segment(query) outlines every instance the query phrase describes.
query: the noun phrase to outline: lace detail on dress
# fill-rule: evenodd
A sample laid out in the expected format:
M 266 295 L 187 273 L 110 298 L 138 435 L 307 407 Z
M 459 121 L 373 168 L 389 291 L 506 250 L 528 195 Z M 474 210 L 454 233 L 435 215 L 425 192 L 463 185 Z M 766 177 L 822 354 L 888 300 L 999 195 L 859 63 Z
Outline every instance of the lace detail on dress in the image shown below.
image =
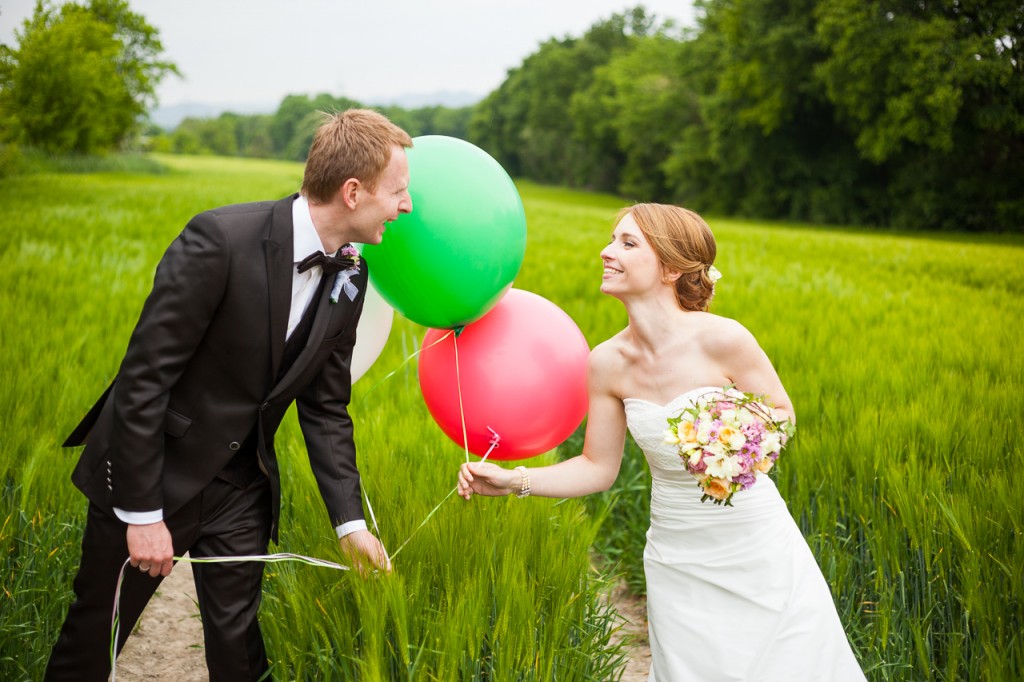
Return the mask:
M 643 399 L 629 398 L 623 399 L 628 428 L 633 438 L 644 453 L 649 465 L 654 468 L 670 471 L 687 471 L 678 453 L 677 446 L 664 442 L 664 434 L 668 427 L 667 419 L 678 415 L 694 399 L 704 393 L 722 389 L 714 387 L 701 387 L 681 394 L 665 405 L 660 405 Z
M 628 428 L 635 441 L 644 453 L 650 467 L 671 470 L 686 471 L 676 447 L 664 441 L 664 431 L 668 429 L 667 418 L 675 415 L 667 409 L 642 400 L 628 399 L 625 404 Z

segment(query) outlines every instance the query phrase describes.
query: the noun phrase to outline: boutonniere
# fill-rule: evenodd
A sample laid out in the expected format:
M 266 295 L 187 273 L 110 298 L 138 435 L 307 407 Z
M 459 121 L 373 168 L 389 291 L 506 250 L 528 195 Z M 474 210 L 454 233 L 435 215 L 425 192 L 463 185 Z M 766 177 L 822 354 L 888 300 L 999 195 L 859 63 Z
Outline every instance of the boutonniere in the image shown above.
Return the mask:
M 339 251 L 338 256 L 341 258 L 346 258 L 352 261 L 351 269 L 354 269 L 358 273 L 360 268 L 361 258 L 359 251 L 355 247 L 350 244 L 345 244 Z
M 361 256 L 357 249 L 350 244 L 346 244 L 338 252 L 338 259 L 347 259 L 351 261 L 351 265 L 345 269 L 340 271 L 336 274 L 335 279 L 330 295 L 330 303 L 337 303 L 342 290 L 352 302 L 358 293 L 358 289 L 355 284 L 351 282 L 351 278 L 360 272 Z

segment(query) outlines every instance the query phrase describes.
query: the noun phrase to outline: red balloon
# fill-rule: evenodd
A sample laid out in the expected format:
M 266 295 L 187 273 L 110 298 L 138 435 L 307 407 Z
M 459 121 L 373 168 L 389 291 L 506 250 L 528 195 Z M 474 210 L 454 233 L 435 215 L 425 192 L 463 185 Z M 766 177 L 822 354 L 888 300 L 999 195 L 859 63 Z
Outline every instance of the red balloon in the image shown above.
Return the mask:
M 429 412 L 446 435 L 464 447 L 458 388 L 460 378 L 469 452 L 482 456 L 490 449 L 494 431 L 500 439 L 488 459 L 503 460 L 523 459 L 549 451 L 566 439 L 581 423 L 587 411 L 586 368 L 589 346 L 573 320 L 555 304 L 531 292 L 511 288 L 490 312 L 477 321 L 466 326 L 458 337 L 446 330 L 429 329 L 419 361 L 419 382 Z M 456 343 L 458 356 L 458 380 L 456 369 Z

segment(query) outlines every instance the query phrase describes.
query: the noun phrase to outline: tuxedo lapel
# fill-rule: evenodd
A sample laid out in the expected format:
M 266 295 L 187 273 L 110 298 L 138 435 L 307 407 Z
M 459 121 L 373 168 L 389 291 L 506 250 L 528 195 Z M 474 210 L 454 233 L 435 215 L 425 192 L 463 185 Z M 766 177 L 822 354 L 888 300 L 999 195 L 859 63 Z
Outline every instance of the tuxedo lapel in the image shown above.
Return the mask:
M 264 244 L 269 292 L 269 302 L 271 362 L 271 376 L 277 377 L 284 349 L 291 303 L 292 273 L 294 262 L 292 204 L 297 194 L 277 202 L 274 208 L 270 228 L 270 233 Z
M 325 282 L 319 298 L 315 303 L 317 307 L 315 318 L 306 344 L 291 367 L 280 380 L 268 396 L 268 400 L 274 400 L 302 373 L 323 341 L 331 321 L 336 316 L 352 316 L 358 307 L 368 285 L 367 280 L 366 264 L 364 260 L 360 273 L 352 277 L 352 282 L 360 292 L 354 301 L 350 301 L 347 296 L 341 293 L 337 303 L 330 303 L 330 295 L 334 277 L 330 276 L 329 281 Z

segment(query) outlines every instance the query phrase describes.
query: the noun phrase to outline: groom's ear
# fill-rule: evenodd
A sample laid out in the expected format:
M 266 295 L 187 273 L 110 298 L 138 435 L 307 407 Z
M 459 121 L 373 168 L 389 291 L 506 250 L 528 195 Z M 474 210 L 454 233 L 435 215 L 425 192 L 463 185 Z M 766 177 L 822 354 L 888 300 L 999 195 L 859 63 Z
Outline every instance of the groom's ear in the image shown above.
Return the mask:
M 356 178 L 348 178 L 341 186 L 338 191 L 337 195 L 339 199 L 345 206 L 351 210 L 356 208 L 358 201 L 358 193 L 363 184 Z

